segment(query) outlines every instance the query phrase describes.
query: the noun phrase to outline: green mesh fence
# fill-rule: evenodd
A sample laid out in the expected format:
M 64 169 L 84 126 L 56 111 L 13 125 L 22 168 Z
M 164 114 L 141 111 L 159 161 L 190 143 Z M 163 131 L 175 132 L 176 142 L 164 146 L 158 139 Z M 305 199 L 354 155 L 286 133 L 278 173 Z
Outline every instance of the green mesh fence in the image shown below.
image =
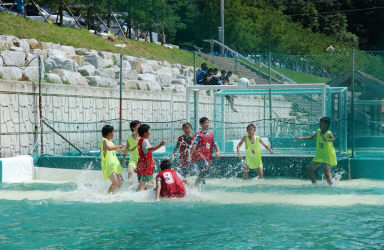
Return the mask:
M 190 88 L 195 94 L 191 106 L 190 121 L 198 126 L 197 119 L 203 116 L 208 117 L 211 121 L 211 128 L 222 151 L 231 154 L 236 153 L 236 148 L 242 137 L 246 135 L 246 126 L 252 122 L 256 127 L 256 134 L 260 136 L 272 146 L 275 154 L 290 154 L 294 155 L 313 154 L 316 150 L 314 141 L 295 141 L 294 136 L 309 136 L 314 134 L 319 126 L 319 119 L 326 115 L 332 118 L 331 130 L 337 139 L 334 144 L 339 154 L 345 154 L 347 150 L 347 88 L 331 88 L 325 85 L 313 85 L 313 88 L 301 89 L 295 89 L 296 86 L 278 85 L 273 89 L 258 89 L 257 85 L 252 89 L 214 90 L 210 95 L 214 96 L 213 105 L 204 102 L 207 98 L 204 90 L 198 90 L 205 87 Z M 323 92 L 321 86 L 325 88 Z

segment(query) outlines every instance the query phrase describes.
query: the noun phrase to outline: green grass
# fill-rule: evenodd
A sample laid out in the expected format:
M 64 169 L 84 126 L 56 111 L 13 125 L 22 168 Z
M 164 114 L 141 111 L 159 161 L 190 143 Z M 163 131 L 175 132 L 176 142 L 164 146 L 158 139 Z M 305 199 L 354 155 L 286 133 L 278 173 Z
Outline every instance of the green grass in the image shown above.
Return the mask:
M 291 79 L 298 83 L 325 83 L 329 81 L 330 81 L 330 79 L 322 77 L 317 76 L 310 74 L 298 71 L 290 70 L 291 69 L 282 68 L 272 67 L 273 69 Z
M 0 33 L 6 35 L 13 35 L 25 39 L 33 38 L 41 42 L 51 42 L 81 48 L 94 49 L 100 51 L 105 51 L 146 58 L 154 60 L 167 61 L 170 63 L 177 63 L 185 65 L 193 66 L 193 53 L 184 50 L 174 49 L 170 49 L 148 42 L 137 41 L 128 39 L 125 41 L 121 38 L 114 42 L 109 41 L 90 33 L 85 29 L 78 29 L 67 27 L 62 27 L 52 24 L 35 21 L 19 17 L 13 16 L 2 11 L 0 14 Z M 126 44 L 126 48 L 119 48 L 113 45 L 122 43 Z M 206 61 L 197 57 L 197 66 Z
M 304 72 L 296 71 L 284 68 L 276 67 L 272 66 L 272 69 L 289 78 L 293 80 L 298 83 L 325 83 L 329 81 L 331 80 L 328 78 L 321 77 L 310 74 Z M 245 59 L 241 59 L 239 60 L 246 64 L 252 66 L 257 69 L 258 69 L 258 65 L 250 63 L 250 62 L 243 60 Z M 264 67 L 262 67 L 260 71 L 266 75 L 268 75 L 268 68 Z M 272 72 L 271 73 L 271 77 L 275 79 L 280 79 L 280 78 L 276 73 Z

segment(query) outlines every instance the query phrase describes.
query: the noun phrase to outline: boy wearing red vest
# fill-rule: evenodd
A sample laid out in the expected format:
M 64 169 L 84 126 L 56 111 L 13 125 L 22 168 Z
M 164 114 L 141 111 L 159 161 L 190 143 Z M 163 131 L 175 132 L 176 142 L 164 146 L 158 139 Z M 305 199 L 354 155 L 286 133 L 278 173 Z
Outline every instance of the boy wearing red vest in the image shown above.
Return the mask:
M 194 135 L 191 135 L 191 130 L 192 128 L 190 123 L 185 123 L 182 125 L 182 129 L 184 133 L 184 135 L 180 136 L 172 154 L 171 163 L 173 163 L 176 154 L 179 148 L 180 148 L 180 152 L 178 161 L 179 165 L 179 170 L 182 176 L 185 177 L 189 173 L 190 173 L 195 170 L 196 166 L 196 164 L 191 164 L 190 159 L 192 144 L 193 146 Z
M 146 190 L 150 189 L 153 185 L 153 176 L 154 170 L 153 168 L 155 164 L 151 153 L 157 150 L 166 144 L 164 140 L 158 145 L 153 148 L 148 140 L 151 133 L 150 126 L 146 124 L 142 124 L 138 130 L 139 136 L 141 137 L 138 143 L 139 158 L 137 164 L 136 170 L 139 184 L 136 192 L 142 191 L 143 189 Z
M 185 196 L 186 192 L 184 185 L 185 184 L 189 185 L 188 181 L 182 177 L 179 173 L 171 169 L 171 162 L 168 160 L 163 160 L 160 165 L 161 172 L 157 175 L 156 180 L 156 201 L 160 201 L 160 197 L 173 198 L 181 198 Z
M 199 169 L 199 173 L 196 179 L 195 185 L 199 185 L 200 183 L 205 181 L 206 176 L 208 176 L 212 160 L 213 149 L 214 147 L 216 151 L 215 156 L 216 160 L 220 158 L 220 151 L 218 145 L 217 145 L 213 134 L 209 132 L 209 127 L 210 123 L 208 118 L 204 117 L 199 120 L 202 131 L 198 132 L 195 136 L 193 143 L 194 144 L 191 151 L 192 162 L 197 164 Z

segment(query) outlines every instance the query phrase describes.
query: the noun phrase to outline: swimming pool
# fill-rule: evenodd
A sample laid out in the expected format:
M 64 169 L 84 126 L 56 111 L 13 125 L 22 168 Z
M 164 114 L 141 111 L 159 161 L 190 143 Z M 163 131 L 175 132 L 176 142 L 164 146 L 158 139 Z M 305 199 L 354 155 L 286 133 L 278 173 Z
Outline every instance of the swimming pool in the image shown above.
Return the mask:
M 109 183 L 93 179 L 93 175 L 84 170 L 75 182 L 33 182 L 14 184 L 0 184 L 0 248 L 171 248 L 294 248 L 298 249 L 361 248 L 384 248 L 384 182 L 364 179 L 345 181 L 336 181 L 335 186 L 327 186 L 325 181 L 313 186 L 306 180 L 273 178 L 264 180 L 252 179 L 245 181 L 233 178 L 223 179 L 208 179 L 206 184 L 200 189 L 189 189 L 186 198 L 154 202 L 154 191 L 135 193 L 134 188 L 126 185 L 115 195 L 105 195 Z

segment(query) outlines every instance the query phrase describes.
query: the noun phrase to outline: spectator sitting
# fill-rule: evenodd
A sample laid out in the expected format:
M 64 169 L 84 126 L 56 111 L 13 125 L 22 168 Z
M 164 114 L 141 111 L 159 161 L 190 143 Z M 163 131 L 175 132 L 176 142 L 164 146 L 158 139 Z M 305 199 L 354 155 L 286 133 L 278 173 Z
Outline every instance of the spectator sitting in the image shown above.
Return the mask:
M 226 85 L 225 80 L 226 75 L 226 71 L 225 70 L 221 70 L 221 76 L 219 78 L 219 85 Z
M 196 83 L 199 84 L 204 84 L 203 81 L 204 77 L 207 77 L 205 76 L 208 72 L 208 68 L 206 64 L 207 63 L 203 63 L 202 65 L 201 63 L 201 68 L 199 72 L 197 73 L 196 78 Z
M 218 71 L 217 67 L 216 69 L 215 67 L 212 71 L 211 77 L 208 82 L 209 85 L 219 85 L 219 77 L 217 77 Z

